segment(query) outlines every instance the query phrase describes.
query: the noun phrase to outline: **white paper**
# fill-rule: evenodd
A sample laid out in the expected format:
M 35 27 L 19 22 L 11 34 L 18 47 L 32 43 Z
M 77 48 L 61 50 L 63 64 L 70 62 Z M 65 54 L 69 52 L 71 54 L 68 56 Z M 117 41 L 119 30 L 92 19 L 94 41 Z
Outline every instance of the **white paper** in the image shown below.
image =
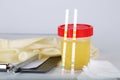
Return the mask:
M 96 60 L 91 60 L 89 66 L 84 68 L 84 70 L 78 77 L 78 79 L 82 80 L 80 79 L 84 80 L 82 79 L 89 80 L 115 80 L 115 78 L 120 78 L 120 71 L 113 65 L 108 61 Z
M 44 58 L 44 59 L 34 61 L 27 65 L 21 68 L 34 68 L 40 65 L 45 62 L 48 58 Z

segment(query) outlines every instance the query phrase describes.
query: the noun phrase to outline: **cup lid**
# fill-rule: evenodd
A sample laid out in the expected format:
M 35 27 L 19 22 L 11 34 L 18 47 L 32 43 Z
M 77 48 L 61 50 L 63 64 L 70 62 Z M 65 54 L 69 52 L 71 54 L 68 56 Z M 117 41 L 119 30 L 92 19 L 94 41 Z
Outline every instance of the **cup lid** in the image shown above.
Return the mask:
M 91 25 L 87 24 L 77 24 L 76 31 L 76 38 L 78 38 L 89 37 L 93 35 L 93 27 Z M 68 24 L 67 37 L 68 38 L 72 38 L 73 36 L 73 24 Z M 64 37 L 64 34 L 65 24 L 58 26 L 58 34 L 60 37 Z

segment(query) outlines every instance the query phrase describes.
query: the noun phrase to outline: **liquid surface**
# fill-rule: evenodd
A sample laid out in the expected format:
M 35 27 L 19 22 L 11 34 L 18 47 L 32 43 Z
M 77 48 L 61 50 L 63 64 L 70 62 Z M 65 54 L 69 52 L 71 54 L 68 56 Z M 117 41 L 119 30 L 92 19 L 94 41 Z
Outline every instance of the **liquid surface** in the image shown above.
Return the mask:
M 75 57 L 75 62 L 74 67 L 75 65 L 74 69 L 77 70 L 81 70 L 83 67 L 88 65 L 90 58 L 90 40 L 88 39 L 78 39 L 76 42 Z M 65 42 L 67 43 L 66 47 L 66 51 L 65 64 L 65 69 L 71 69 L 71 65 L 72 51 L 72 43 L 73 43 L 72 39 L 69 39 Z M 65 40 L 61 39 L 61 49 L 62 51 L 60 52 L 63 52 L 63 47 L 64 41 Z

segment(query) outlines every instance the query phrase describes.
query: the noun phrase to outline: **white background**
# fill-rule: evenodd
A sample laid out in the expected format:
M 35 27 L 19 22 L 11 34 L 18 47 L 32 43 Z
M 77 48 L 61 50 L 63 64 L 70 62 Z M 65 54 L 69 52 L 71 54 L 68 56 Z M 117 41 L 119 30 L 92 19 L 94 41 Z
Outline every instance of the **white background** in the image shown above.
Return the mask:
M 120 50 L 119 52 L 120 46 L 119 48 L 120 44 L 120 0 L 0 0 L 0 33 L 24 33 L 43 34 L 57 34 L 57 26 L 64 23 L 65 10 L 66 8 L 70 9 L 70 18 L 69 22 L 72 23 L 73 21 L 73 12 L 74 8 L 77 8 L 79 12 L 78 13 L 78 23 L 86 23 L 90 24 L 94 26 L 94 35 L 92 38 L 93 43 L 100 49 L 100 52 L 107 56 L 109 55 L 108 59 L 112 60 L 114 64 L 118 66 L 120 69 L 120 66 L 118 62 L 120 55 Z

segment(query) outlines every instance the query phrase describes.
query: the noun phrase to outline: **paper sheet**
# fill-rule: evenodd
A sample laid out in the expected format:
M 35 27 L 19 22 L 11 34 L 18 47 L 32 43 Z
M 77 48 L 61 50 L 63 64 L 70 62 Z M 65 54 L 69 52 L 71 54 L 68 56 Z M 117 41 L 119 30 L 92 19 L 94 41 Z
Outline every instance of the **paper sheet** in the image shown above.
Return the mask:
M 85 80 L 114 80 L 118 78 L 120 78 L 120 72 L 115 66 L 110 63 L 111 62 L 106 61 L 102 60 L 104 61 L 98 60 L 91 60 L 91 61 L 88 67 L 84 68 L 84 71 L 78 76 L 78 80 L 82 80 L 80 79 Z
M 32 62 L 29 64 L 21 68 L 34 68 L 40 65 L 49 58 L 44 58 L 44 59 L 33 61 L 35 62 Z

